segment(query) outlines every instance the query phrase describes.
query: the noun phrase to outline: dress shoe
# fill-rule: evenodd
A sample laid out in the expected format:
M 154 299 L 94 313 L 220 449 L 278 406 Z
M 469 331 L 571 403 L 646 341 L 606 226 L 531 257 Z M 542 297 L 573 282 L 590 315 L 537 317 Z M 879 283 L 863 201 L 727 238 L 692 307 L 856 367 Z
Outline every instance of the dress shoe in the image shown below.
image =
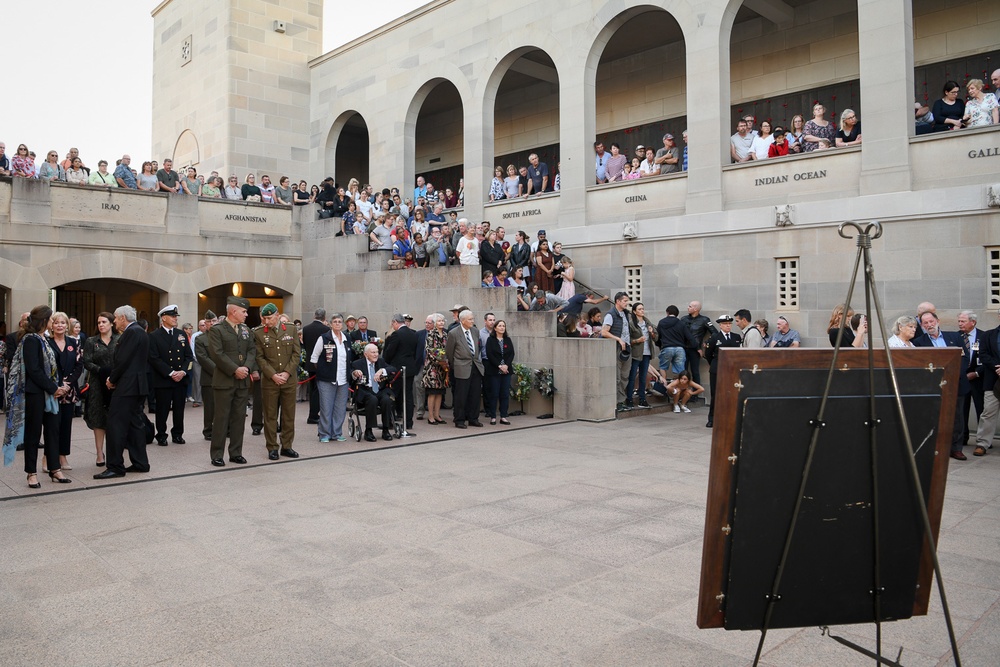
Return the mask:
M 179 436 L 177 436 L 172 438 L 172 442 L 176 444 L 186 444 L 186 442 L 183 437 Z
M 376 442 L 377 438 L 375 437 L 371 431 L 366 431 L 364 436 L 364 440 L 368 442 Z
M 106 467 L 106 461 L 96 461 L 96 466 L 99 467 Z
M 254 427 L 253 429 L 252 427 L 252 434 L 253 436 L 257 436 L 261 435 L 262 430 L 263 429 Z
M 393 440 L 393 438 L 392 434 L 388 431 L 383 431 L 382 435 L 382 439 L 385 441 L 389 441 Z
M 168 443 L 166 439 L 160 440 L 158 438 L 157 443 L 160 446 L 168 446 Z
M 713 422 L 714 421 L 711 420 L 707 421 L 706 426 L 708 428 L 712 428 L 713 426 Z
M 247 464 L 247 460 L 244 457 L 240 456 L 236 456 L 234 457 L 230 457 L 229 461 L 233 463 L 240 464 Z
M 139 467 L 133 464 L 125 468 L 126 472 L 141 473 L 148 473 L 150 468 L 143 468 Z
M 974 451 L 974 456 L 978 456 L 977 457 L 986 455 L 987 451 L 987 449 L 986 448 L 981 446 L 977 446 Z
M 961 451 L 954 451 L 949 455 L 954 459 L 963 461 L 967 460 L 967 456 Z
M 279 459 L 279 455 L 277 450 L 269 450 L 268 453 L 268 459 L 272 461 L 275 461 Z
M 480 427 L 484 427 L 483 423 L 477 420 L 473 420 L 468 422 L 469 426 Z
M 56 475 L 62 475 L 61 470 L 51 471 L 48 474 L 51 481 L 64 484 L 73 482 L 72 480 L 64 476 L 57 477 Z
M 455 427 L 461 429 L 467 429 L 467 427 L 466 423 L 462 422 L 456 422 Z
M 15 449 L 17 451 L 24 451 L 24 443 L 17 445 Z
M 307 419 L 307 424 L 314 425 L 315 425 L 319 424 L 319 420 L 317 419 Z
M 280 455 L 290 458 L 299 458 L 299 455 L 294 449 L 289 448 L 285 449 L 281 449 L 279 452 Z
M 110 470 L 105 470 L 101 472 L 94 475 L 93 478 L 98 480 L 103 479 L 117 478 L 121 477 L 125 477 L 125 472 L 118 472 Z
M 222 458 L 218 458 L 216 459 L 212 459 L 211 462 L 212 465 L 218 467 L 223 467 L 225 466 L 225 462 Z
M 509 426 L 511 424 L 509 420 L 505 418 L 500 418 L 499 422 L 503 425 L 507 425 Z

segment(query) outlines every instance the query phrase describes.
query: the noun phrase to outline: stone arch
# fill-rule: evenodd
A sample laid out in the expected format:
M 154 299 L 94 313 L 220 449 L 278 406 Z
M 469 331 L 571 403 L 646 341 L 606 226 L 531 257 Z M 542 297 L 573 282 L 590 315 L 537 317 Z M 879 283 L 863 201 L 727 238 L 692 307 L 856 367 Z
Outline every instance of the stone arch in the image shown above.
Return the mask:
M 413 184 L 416 174 L 417 126 L 419 117 L 425 103 L 432 92 L 442 85 L 450 86 L 458 94 L 463 130 L 460 134 L 463 143 L 462 154 L 462 163 L 465 164 L 465 119 L 467 106 L 471 93 L 466 78 L 455 65 L 444 63 L 436 63 L 433 67 L 437 69 L 436 75 L 428 79 L 414 91 L 406 113 L 403 129 L 403 183 Z
M 185 129 L 178 137 L 173 150 L 173 158 L 175 169 L 190 166 L 197 166 L 200 162 L 200 146 L 197 138 L 193 131 L 189 129 Z
M 241 282 L 259 283 L 273 287 L 290 295 L 296 295 L 301 285 L 301 267 L 297 262 L 277 260 L 270 260 L 263 258 L 242 258 L 217 262 L 196 269 L 185 275 L 188 291 L 195 292 L 220 285 Z
M 369 167 L 370 129 L 363 115 L 353 108 L 343 111 L 336 117 L 327 133 L 322 164 L 325 171 L 316 181 L 332 176 L 344 186 L 350 177 L 356 177 L 363 183 L 369 179 Z M 364 150 L 356 150 L 357 161 L 348 160 L 345 151 L 352 144 L 361 142 L 365 145 Z M 341 170 L 349 172 L 341 174 Z
M 49 290 L 62 285 L 88 280 L 103 279 L 110 279 L 126 281 L 146 286 L 161 292 L 170 292 L 174 287 L 178 275 L 175 271 L 146 259 L 121 252 L 105 250 L 90 254 L 62 258 L 39 267 L 38 272 Z

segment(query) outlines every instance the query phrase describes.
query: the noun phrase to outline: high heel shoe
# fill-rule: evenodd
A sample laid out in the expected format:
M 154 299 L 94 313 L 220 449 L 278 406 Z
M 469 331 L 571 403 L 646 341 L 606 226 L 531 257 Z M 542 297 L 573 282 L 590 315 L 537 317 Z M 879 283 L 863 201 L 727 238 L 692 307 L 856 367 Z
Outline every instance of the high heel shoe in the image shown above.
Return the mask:
M 48 474 L 51 480 L 58 483 L 70 483 L 73 481 L 65 476 L 57 477 L 56 475 L 61 473 L 61 468 L 60 470 L 50 471 L 49 470 Z
M 106 467 L 106 460 L 102 461 L 103 460 L 97 460 L 96 462 L 96 466 L 99 467 Z
M 37 489 L 41 488 L 41 484 L 37 481 L 37 475 L 34 473 L 27 475 L 28 487 L 32 489 Z M 30 479 L 33 477 L 36 477 L 36 482 L 34 484 L 30 483 Z

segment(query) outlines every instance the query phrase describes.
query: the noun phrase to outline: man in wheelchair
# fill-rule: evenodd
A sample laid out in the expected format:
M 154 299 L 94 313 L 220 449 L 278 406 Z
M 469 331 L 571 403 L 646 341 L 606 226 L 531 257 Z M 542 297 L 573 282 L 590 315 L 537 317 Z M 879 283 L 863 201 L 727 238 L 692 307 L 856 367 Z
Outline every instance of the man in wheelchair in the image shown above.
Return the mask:
M 395 368 L 387 364 L 379 355 L 378 347 L 374 344 L 368 344 L 364 349 L 364 357 L 353 362 L 352 367 L 352 381 L 355 387 L 355 402 L 359 411 L 364 412 L 366 420 L 364 437 L 366 441 L 373 442 L 377 440 L 373 433 L 378 414 L 381 413 L 382 421 L 382 439 L 390 442 L 393 438 L 391 432 L 394 416 L 394 395 L 389 386 L 396 372 Z

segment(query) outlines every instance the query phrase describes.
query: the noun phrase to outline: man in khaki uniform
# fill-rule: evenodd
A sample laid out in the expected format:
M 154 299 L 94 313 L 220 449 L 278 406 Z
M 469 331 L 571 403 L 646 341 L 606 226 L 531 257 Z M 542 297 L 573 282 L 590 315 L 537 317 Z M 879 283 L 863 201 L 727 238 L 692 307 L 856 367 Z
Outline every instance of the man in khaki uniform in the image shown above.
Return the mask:
M 215 401 L 215 407 L 212 431 L 211 464 L 220 467 L 225 465 L 223 458 L 227 434 L 229 438 L 229 460 L 234 463 L 247 464 L 246 459 L 241 455 L 249 393 L 251 383 L 259 380 L 252 332 L 245 324 L 250 301 L 240 297 L 228 297 L 226 317 L 208 332 L 209 355 L 215 364 L 212 384 Z
M 260 313 L 263 324 L 252 331 L 256 347 L 256 361 L 261 373 L 261 392 L 263 407 L 264 431 L 269 460 L 278 460 L 279 455 L 295 458 L 300 455 L 291 447 L 294 437 L 294 426 L 297 385 L 297 371 L 300 358 L 300 345 L 297 327 L 293 324 L 281 322 L 275 304 L 269 303 L 262 307 Z M 281 409 L 281 441 L 279 450 L 278 437 L 278 412 L 279 402 Z

